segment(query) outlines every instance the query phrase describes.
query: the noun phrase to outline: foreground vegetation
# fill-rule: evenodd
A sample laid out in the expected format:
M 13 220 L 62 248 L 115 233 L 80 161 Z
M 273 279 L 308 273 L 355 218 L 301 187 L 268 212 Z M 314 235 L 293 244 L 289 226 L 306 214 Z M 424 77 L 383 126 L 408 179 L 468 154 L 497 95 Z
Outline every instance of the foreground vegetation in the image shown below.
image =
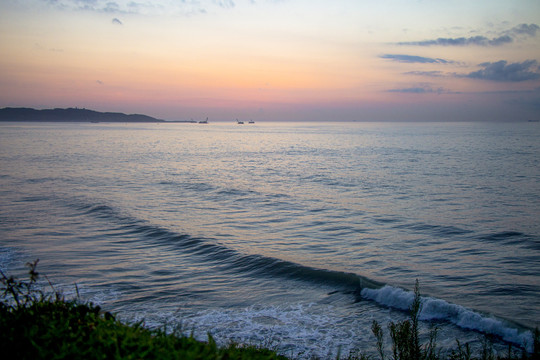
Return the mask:
M 54 290 L 53 285 L 49 282 L 54 295 L 48 297 L 41 291 L 34 288 L 39 275 L 36 270 L 37 262 L 29 263 L 29 281 L 23 281 L 7 276 L 1 271 L 0 328 L 0 346 L 3 358 L 10 359 L 185 359 L 288 359 L 272 350 L 250 346 L 231 344 L 220 349 L 209 334 L 207 343 L 198 341 L 191 336 L 186 336 L 177 331 L 170 333 L 163 329 L 151 330 L 143 327 L 141 323 L 127 325 L 121 322 L 112 314 L 104 311 L 98 306 L 73 300 L 66 300 Z M 384 332 L 380 324 L 374 321 L 372 325 L 372 331 L 376 338 L 375 346 L 381 360 L 443 360 L 436 346 L 436 330 L 431 331 L 427 344 L 420 344 L 418 326 L 418 317 L 421 307 L 418 281 L 415 288 L 415 298 L 410 310 L 410 319 L 403 321 L 389 324 L 392 354 L 385 353 Z M 487 341 L 481 354 L 473 356 L 467 343 L 463 347 L 457 340 L 457 349 L 447 356 L 448 360 L 540 360 L 540 336 L 537 328 L 535 334 L 533 352 L 513 352 L 511 347 L 505 356 L 495 355 Z M 350 354 L 347 359 L 379 360 L 362 354 L 357 355 Z
M 376 338 L 376 347 L 381 360 L 442 360 L 441 354 L 436 345 L 437 332 L 437 328 L 433 329 L 429 334 L 429 339 L 426 344 L 421 345 L 419 338 L 419 316 L 422 306 L 418 281 L 417 279 L 414 292 L 415 296 L 410 308 L 410 315 L 409 319 L 397 323 L 391 322 L 388 326 L 392 343 L 392 353 L 390 357 L 384 352 L 383 330 L 379 323 L 374 320 L 372 324 L 372 331 Z M 533 352 L 529 355 L 524 348 L 521 352 L 513 350 L 510 344 L 507 353 L 503 355 L 494 353 L 491 343 L 485 338 L 481 354 L 473 355 L 468 344 L 463 345 L 456 339 L 457 349 L 451 352 L 448 356 L 448 360 L 515 360 L 519 359 L 524 360 L 540 360 L 540 334 L 537 327 L 534 334 Z
M 240 346 L 232 344 L 225 348 L 219 348 L 209 334 L 208 342 L 200 342 L 189 336 L 184 336 L 178 333 L 168 334 L 165 329 L 151 330 L 144 328 L 141 323 L 130 325 L 123 324 L 111 313 L 102 311 L 99 306 L 64 300 L 59 293 L 47 297 L 40 291 L 33 289 L 39 275 L 36 271 L 36 262 L 29 264 L 30 281 L 20 281 L 1 273 L 3 294 L 0 304 L 0 347 L 3 359 L 247 359 L 287 359 L 273 351 L 249 346 Z

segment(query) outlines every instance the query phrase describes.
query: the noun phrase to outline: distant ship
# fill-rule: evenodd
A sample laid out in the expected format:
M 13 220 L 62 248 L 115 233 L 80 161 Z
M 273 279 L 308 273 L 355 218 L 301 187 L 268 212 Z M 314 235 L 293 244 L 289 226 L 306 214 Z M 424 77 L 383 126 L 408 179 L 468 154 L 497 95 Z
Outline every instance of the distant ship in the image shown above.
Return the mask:
M 244 122 L 242 121 L 240 121 L 237 119 L 236 118 L 237 124 L 244 124 Z
M 255 123 L 251 118 L 250 121 L 247 123 L 251 124 L 255 124 Z
M 203 120 L 199 121 L 199 124 L 208 124 L 208 118 L 207 116 L 206 120 Z

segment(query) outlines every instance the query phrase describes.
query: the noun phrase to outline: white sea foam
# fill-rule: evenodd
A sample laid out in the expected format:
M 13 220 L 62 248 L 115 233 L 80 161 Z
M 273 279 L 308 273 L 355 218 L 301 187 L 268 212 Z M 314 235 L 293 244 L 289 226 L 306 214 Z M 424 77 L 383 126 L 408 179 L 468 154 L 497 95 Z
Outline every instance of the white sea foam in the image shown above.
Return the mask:
M 312 304 L 293 304 L 286 306 L 255 306 L 242 309 L 224 309 L 203 311 L 191 316 L 182 318 L 182 325 L 189 335 L 192 330 L 197 339 L 206 340 L 207 332 L 211 333 L 216 342 L 225 344 L 230 341 L 259 345 L 277 349 L 279 353 L 296 358 L 311 358 L 315 356 L 321 358 L 335 358 L 338 352 L 345 354 L 372 340 L 370 331 L 362 331 L 362 327 L 357 326 L 357 321 L 351 323 L 336 314 L 336 309 L 327 305 L 323 306 Z
M 450 303 L 443 300 L 429 297 L 422 297 L 422 307 L 419 317 L 420 320 L 429 321 L 447 321 L 465 329 L 473 330 L 497 336 L 504 340 L 521 346 L 525 345 L 530 352 L 532 350 L 533 338 L 531 331 L 521 331 L 504 320 L 499 319 L 473 311 L 462 306 Z M 414 294 L 415 293 L 387 285 L 378 289 L 372 289 L 364 288 L 361 293 L 362 297 L 369 299 L 386 306 L 402 310 L 408 310 L 414 299 Z

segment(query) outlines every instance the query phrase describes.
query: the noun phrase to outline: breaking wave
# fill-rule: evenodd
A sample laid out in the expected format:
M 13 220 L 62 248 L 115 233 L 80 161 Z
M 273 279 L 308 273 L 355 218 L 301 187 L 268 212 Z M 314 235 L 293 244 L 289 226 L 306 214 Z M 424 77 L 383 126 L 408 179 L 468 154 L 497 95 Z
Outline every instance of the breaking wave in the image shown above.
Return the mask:
M 430 321 L 447 321 L 462 328 L 496 336 L 507 342 L 513 343 L 517 345 L 532 349 L 533 337 L 531 331 L 520 331 L 514 326 L 505 321 L 488 315 L 484 315 L 459 305 L 453 304 L 440 299 L 428 297 L 421 297 L 422 306 L 419 316 L 419 320 Z M 363 288 L 361 292 L 362 297 L 366 299 L 372 300 L 382 305 L 401 310 L 408 310 L 414 299 L 414 293 L 399 288 L 387 285 L 378 289 Z

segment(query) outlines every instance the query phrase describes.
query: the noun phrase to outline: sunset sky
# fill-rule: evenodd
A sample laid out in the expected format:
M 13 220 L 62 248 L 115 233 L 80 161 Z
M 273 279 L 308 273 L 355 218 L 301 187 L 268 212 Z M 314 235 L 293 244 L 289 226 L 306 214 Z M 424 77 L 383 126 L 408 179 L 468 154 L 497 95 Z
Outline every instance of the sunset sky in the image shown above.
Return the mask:
M 0 107 L 83 107 L 101 111 L 141 113 L 167 120 L 209 119 L 231 121 L 235 118 L 261 120 L 318 120 L 397 121 L 404 120 L 465 121 L 521 121 L 540 118 L 540 1 L 536 0 L 355 0 L 182 0 L 155 1 L 143 0 L 1 0 L 0 8 Z

